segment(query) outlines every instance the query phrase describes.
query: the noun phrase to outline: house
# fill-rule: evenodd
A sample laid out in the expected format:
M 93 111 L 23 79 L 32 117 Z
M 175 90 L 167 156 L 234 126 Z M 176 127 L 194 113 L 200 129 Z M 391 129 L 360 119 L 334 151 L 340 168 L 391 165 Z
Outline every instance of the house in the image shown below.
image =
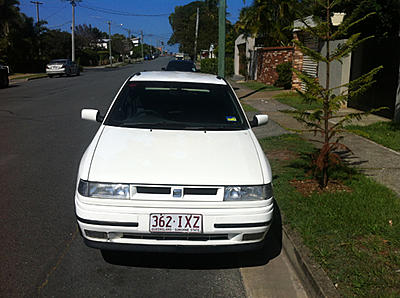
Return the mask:
M 253 56 L 255 49 L 255 38 L 251 37 L 247 37 L 242 34 L 237 37 L 235 41 L 234 56 L 234 75 L 240 76 L 249 77 L 249 74 L 254 74 L 253 68 L 254 62 L 250 62 L 255 60 Z
M 100 39 L 95 43 L 95 47 L 99 48 L 108 49 L 109 39 Z

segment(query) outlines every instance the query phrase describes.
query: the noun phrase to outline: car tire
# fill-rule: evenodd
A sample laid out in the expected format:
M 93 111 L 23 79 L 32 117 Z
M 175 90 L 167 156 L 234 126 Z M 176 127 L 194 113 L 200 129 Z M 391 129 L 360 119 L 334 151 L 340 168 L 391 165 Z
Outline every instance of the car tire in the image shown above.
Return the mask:
M 80 71 L 78 70 L 76 74 L 76 76 L 80 76 Z
M 49 78 L 53 78 L 55 76 L 51 75 L 48 75 Z
M 9 82 L 8 75 L 1 75 L 0 80 L 0 88 L 5 88 L 9 86 Z

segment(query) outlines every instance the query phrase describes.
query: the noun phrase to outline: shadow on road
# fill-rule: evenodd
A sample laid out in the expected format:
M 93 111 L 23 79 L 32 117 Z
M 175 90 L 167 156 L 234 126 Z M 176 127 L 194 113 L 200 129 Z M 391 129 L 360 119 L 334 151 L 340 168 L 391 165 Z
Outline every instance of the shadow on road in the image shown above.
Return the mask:
M 19 82 L 10 82 L 10 84 L 6 87 L 1 89 L 6 89 L 18 87 L 21 86 L 17 83 Z
M 271 227 L 264 241 L 263 248 L 256 251 L 241 253 L 196 254 L 148 253 L 141 253 L 109 251 L 102 251 L 102 255 L 105 261 L 111 264 L 115 265 L 137 267 L 158 268 L 179 269 L 222 269 L 261 266 L 266 264 L 271 260 L 280 255 L 282 248 L 282 222 L 279 207 L 275 201 L 274 215 L 274 219 Z
M 244 96 L 239 97 L 240 100 L 248 97 L 256 93 L 263 91 L 268 88 L 267 85 L 266 87 L 262 87 L 247 94 L 243 95 Z

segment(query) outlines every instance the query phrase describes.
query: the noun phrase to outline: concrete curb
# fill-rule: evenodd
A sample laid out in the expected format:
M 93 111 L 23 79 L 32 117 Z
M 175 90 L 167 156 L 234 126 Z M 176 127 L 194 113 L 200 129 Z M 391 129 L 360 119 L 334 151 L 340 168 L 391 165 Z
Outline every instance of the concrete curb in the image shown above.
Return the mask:
M 48 78 L 48 76 L 43 76 L 39 77 L 25 78 L 20 79 L 18 78 L 11 79 L 9 80 L 10 84 L 13 83 L 24 82 L 32 80 L 42 79 L 44 78 Z
M 309 249 L 304 245 L 300 236 L 292 230 L 287 227 L 288 226 L 283 225 L 282 244 L 283 249 L 290 262 L 307 291 L 311 297 L 340 297 L 340 295 L 330 279 L 325 272 L 310 256 L 311 255 Z

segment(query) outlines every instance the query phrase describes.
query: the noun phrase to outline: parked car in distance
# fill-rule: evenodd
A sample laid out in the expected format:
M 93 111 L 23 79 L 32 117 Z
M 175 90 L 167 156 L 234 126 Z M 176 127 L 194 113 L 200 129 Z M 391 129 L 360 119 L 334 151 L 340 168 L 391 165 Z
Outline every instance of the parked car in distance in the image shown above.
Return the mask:
M 79 65 L 69 59 L 57 59 L 50 61 L 50 62 L 46 67 L 46 72 L 50 78 L 51 78 L 56 75 L 62 76 L 63 75 L 69 76 L 71 75 L 75 75 L 79 76 L 80 74 Z
M 176 59 L 179 60 L 183 60 L 185 55 L 183 54 L 185 53 L 176 53 L 175 56 Z
M 179 71 L 192 72 L 196 72 L 197 70 L 195 65 L 193 61 L 187 60 L 172 60 L 168 63 L 167 67 L 162 69 L 162 70 L 171 71 Z
M 185 252 L 220 252 L 252 250 L 264 247 L 266 234 L 270 227 L 273 216 L 274 204 L 272 189 L 272 175 L 269 163 L 251 128 L 268 122 L 268 115 L 257 115 L 249 122 L 246 117 L 238 99 L 227 81 L 217 76 L 208 74 L 158 71 L 138 73 L 128 78 L 122 86 L 104 116 L 94 109 L 82 109 L 81 114 L 82 119 L 100 122 L 100 127 L 82 157 L 78 171 L 75 195 L 75 210 L 80 231 L 85 243 L 90 247 L 106 250 Z
M 7 66 L 0 64 L 0 88 L 4 88 L 9 86 L 9 80 L 8 76 L 9 74 L 9 70 Z

